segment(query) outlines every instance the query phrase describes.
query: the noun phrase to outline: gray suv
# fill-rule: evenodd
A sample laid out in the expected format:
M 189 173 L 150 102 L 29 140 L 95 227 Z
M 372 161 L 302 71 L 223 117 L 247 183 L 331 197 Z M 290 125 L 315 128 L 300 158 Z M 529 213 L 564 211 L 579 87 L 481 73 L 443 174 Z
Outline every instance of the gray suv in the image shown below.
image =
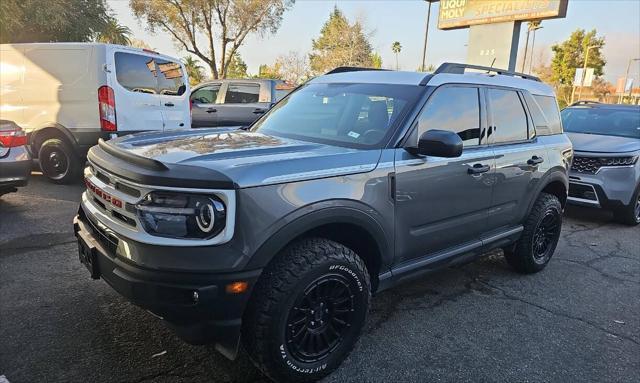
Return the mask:
M 274 381 L 314 381 L 332 372 L 351 351 L 363 328 L 372 295 L 405 280 L 472 259 L 495 248 L 503 248 L 508 263 L 519 273 L 534 273 L 543 269 L 553 255 L 560 234 L 563 208 L 567 197 L 571 144 L 562 129 L 553 90 L 533 77 L 489 68 L 444 63 L 434 74 L 340 68 L 316 78 L 292 92 L 244 132 L 207 130 L 133 135 L 101 143 L 90 150 L 85 175 L 87 187 L 74 223 L 80 258 L 95 279 L 101 278 L 127 299 L 161 317 L 180 336 L 190 343 L 211 343 L 228 358 L 235 358 L 241 343 L 257 366 Z M 489 73 L 465 73 L 469 68 Z
M 561 112 L 564 126 L 575 150 L 575 154 L 570 173 L 569 203 L 602 208 L 611 210 L 619 222 L 629 225 L 640 225 L 640 163 L 637 159 L 640 155 L 640 106 L 604 104 L 593 102 L 577 102 Z

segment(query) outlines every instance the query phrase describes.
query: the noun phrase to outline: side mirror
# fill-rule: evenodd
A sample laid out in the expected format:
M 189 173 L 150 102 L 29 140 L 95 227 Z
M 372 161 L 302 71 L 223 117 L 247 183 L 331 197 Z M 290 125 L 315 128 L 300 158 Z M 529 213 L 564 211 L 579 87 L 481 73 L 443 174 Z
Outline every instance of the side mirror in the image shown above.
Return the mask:
M 418 153 L 423 155 L 452 158 L 461 156 L 463 147 L 463 142 L 459 135 L 451 131 L 437 130 L 430 130 L 423 133 L 420 137 L 418 143 Z

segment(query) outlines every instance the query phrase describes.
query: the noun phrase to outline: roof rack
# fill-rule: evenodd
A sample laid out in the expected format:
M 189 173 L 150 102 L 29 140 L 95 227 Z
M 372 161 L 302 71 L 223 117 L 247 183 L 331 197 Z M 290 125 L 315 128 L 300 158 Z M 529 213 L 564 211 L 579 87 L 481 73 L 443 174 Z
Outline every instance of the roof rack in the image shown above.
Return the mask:
M 569 105 L 570 106 L 588 105 L 591 104 L 602 104 L 602 103 L 598 101 L 584 100 L 579 100 Z
M 345 73 L 346 72 L 368 71 L 388 71 L 387 69 L 377 68 L 356 67 L 344 66 L 340 66 L 342 67 L 337 67 L 333 69 L 326 73 L 325 74 Z
M 493 72 L 499 75 L 511 76 L 516 77 L 520 77 L 524 79 L 540 82 L 542 81 L 539 78 L 535 76 L 517 72 L 496 68 L 476 65 L 459 63 L 449 63 L 445 62 L 438 67 L 434 72 L 434 74 L 446 73 L 453 74 L 464 74 L 466 69 L 473 69 L 483 71 L 487 71 L 487 73 Z

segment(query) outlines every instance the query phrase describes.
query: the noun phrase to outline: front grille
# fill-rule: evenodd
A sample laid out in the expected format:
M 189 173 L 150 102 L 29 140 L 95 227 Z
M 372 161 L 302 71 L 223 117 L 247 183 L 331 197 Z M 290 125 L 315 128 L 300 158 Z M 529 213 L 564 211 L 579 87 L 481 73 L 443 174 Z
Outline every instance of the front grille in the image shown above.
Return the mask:
M 596 157 L 588 157 L 574 156 L 571 168 L 574 171 L 580 173 L 595 174 L 599 170 L 602 165 L 600 159 Z

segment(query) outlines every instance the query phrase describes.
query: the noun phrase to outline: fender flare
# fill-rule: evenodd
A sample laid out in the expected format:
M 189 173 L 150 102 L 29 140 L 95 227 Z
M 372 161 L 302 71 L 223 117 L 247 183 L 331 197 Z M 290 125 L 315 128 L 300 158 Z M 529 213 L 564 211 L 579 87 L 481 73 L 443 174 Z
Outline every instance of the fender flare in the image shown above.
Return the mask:
M 43 125 L 40 127 L 30 131 L 28 134 L 29 140 L 29 149 L 36 158 L 38 153 L 34 153 L 33 147 L 36 143 L 36 139 L 43 130 L 48 129 L 54 129 L 58 131 L 62 137 L 66 138 L 76 152 L 77 152 L 77 141 L 71 132 L 66 128 L 60 124 L 51 122 Z
M 281 227 L 264 242 L 260 246 L 254 254 L 246 267 L 248 269 L 265 267 L 285 246 L 298 237 L 309 231 L 328 224 L 351 224 L 359 227 L 366 231 L 375 241 L 380 254 L 379 264 L 382 270 L 391 264 L 394 253 L 390 247 L 394 241 L 389 239 L 380 223 L 370 214 L 357 207 L 357 203 L 352 203 L 347 206 L 327 206 L 326 202 L 304 207 L 292 213 L 284 220 L 288 222 Z M 313 211 L 304 213 L 310 209 Z
M 556 167 L 549 170 L 545 176 L 541 179 L 536 188 L 535 198 L 530 201 L 527 210 L 527 216 L 529 215 L 538 197 L 544 188 L 545 189 L 550 183 L 560 181 L 564 186 L 568 196 L 569 182 L 566 168 Z M 566 196 L 565 198 L 565 204 L 566 202 Z

